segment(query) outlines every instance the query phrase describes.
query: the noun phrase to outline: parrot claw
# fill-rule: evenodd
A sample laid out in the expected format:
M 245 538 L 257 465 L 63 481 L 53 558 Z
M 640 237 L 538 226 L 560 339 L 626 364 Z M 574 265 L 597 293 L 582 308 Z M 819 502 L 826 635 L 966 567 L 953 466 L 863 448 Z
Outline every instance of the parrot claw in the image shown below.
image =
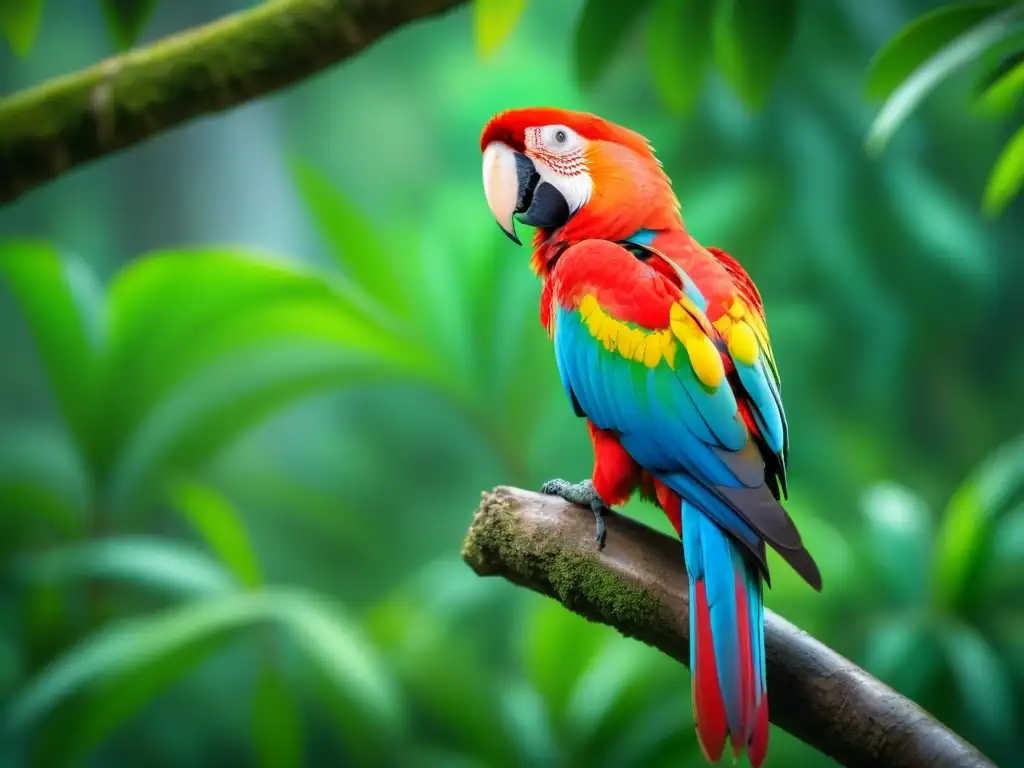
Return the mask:
M 596 540 L 599 551 L 604 548 L 606 535 L 606 528 L 603 514 L 610 510 L 597 493 L 591 480 L 587 480 L 577 483 L 573 483 L 560 479 L 553 479 L 543 484 L 540 489 L 541 494 L 558 496 L 571 503 L 589 507 L 594 514 L 596 529 Z

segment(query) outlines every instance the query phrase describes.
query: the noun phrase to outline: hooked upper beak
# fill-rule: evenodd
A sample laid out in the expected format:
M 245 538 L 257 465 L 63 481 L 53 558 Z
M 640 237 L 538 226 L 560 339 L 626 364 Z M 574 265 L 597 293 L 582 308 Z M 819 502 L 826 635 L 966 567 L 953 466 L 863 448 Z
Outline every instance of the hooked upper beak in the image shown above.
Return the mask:
M 500 227 L 510 239 L 518 245 L 522 244 L 515 231 L 515 216 L 519 214 L 519 220 L 528 226 L 554 228 L 563 225 L 571 214 L 564 196 L 553 184 L 542 180 L 540 172 L 532 159 L 501 142 L 494 141 L 486 147 L 483 154 L 483 179 L 485 196 L 489 207 Z

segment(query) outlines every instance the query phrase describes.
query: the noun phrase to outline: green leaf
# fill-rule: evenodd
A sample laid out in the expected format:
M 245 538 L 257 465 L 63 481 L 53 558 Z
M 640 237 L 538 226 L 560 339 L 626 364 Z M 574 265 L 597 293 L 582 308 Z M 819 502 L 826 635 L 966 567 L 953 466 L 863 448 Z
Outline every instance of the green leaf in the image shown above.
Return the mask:
M 118 580 L 183 596 L 219 594 L 232 591 L 237 587 L 227 572 L 203 553 L 182 545 L 157 539 L 126 536 L 92 541 L 51 549 L 41 553 L 24 556 L 15 561 L 15 572 L 23 579 L 38 582 L 69 582 L 77 584 L 91 579 Z
M 934 679 L 935 672 L 941 660 L 940 651 L 934 637 L 935 632 L 932 626 L 916 619 L 904 617 L 894 618 L 886 617 L 868 637 L 863 663 L 866 670 L 904 695 L 913 698 L 923 691 L 927 682 Z
M 574 46 L 574 57 L 577 75 L 581 86 L 589 89 L 604 73 L 614 57 L 623 47 L 629 34 L 652 0 L 637 0 L 633 3 L 620 0 L 587 0 L 575 27 Z
M 989 738 L 1002 740 L 1013 737 L 1014 729 L 1012 679 L 996 651 L 976 629 L 961 623 L 956 623 L 942 628 L 940 634 L 947 662 L 955 680 L 959 695 L 958 700 L 961 713 L 968 715 L 985 730 Z
M 423 380 L 437 373 L 421 349 L 367 317 L 319 275 L 308 270 L 230 252 L 166 253 L 136 262 L 113 284 L 111 304 L 111 340 L 104 366 L 105 420 L 100 450 L 110 505 L 127 504 L 163 473 L 192 468 L 274 410 L 319 388 L 353 382 L 385 371 Z
M 983 114 L 1002 115 L 1012 110 L 1024 95 L 1024 55 L 1020 60 L 990 82 L 981 93 L 976 102 L 977 109 Z
M 655 0 L 648 28 L 647 50 L 654 83 L 664 105 L 673 113 L 687 113 L 699 97 L 706 80 L 706 75 L 713 58 L 712 35 L 712 23 L 713 3 L 703 0 Z
M 51 247 L 43 243 L 28 241 L 2 241 L 0 245 L 0 275 L 9 285 L 32 333 L 51 386 L 68 429 L 83 458 L 89 460 L 87 444 L 91 436 L 93 387 L 99 347 L 102 337 L 102 291 L 94 275 L 83 261 L 72 257 L 63 258 Z
M 184 677 L 206 659 L 235 639 L 239 629 L 234 628 L 198 637 L 137 668 L 114 673 L 110 679 L 101 681 L 95 686 L 97 690 L 87 698 L 86 705 L 79 708 L 67 729 L 61 730 L 63 742 L 57 749 L 58 753 L 53 764 L 81 765 L 85 756 L 100 745 L 141 710 L 150 701 Z
M 25 520 L 37 525 L 44 521 L 56 526 L 65 537 L 74 538 L 82 533 L 89 518 L 90 483 L 87 475 L 65 434 L 53 427 L 34 425 L 16 428 L 6 427 L 0 446 L 0 509 L 8 521 Z M 0 553 L 8 542 L 0 541 Z
M 902 605 L 915 606 L 927 599 L 931 561 L 932 523 L 930 513 L 924 502 L 909 490 L 894 484 L 879 484 L 869 489 L 864 495 L 861 506 L 868 525 L 866 547 L 872 562 L 874 572 L 881 580 L 890 596 Z
M 22 730 L 31 726 L 57 706 L 89 687 L 125 675 L 138 674 L 152 665 L 163 665 L 170 655 L 180 653 L 187 647 L 213 638 L 229 630 L 266 620 L 281 608 L 281 598 L 269 594 L 238 593 L 198 602 L 141 617 L 130 618 L 111 624 L 74 646 L 51 663 L 12 699 L 6 713 L 6 726 L 13 730 Z
M 37 36 L 42 16 L 44 0 L 1 0 L 0 5 L 0 31 L 6 39 L 12 50 L 18 57 L 25 57 L 30 53 Z
M 127 434 L 168 391 L 213 360 L 292 329 L 276 327 L 265 319 L 261 327 L 253 327 L 251 315 L 267 313 L 292 303 L 318 309 L 335 303 L 340 313 L 345 308 L 328 283 L 314 272 L 246 253 L 215 249 L 186 252 L 162 252 L 138 259 L 120 273 L 111 288 L 109 343 L 105 352 L 102 383 L 104 427 L 99 453 L 108 465 Z M 352 309 L 353 323 L 359 323 L 360 314 Z M 127 392 L 124 383 L 131 383 Z
M 501 45 L 511 32 L 526 9 L 526 0 L 474 0 L 473 5 L 474 32 L 478 53 L 481 58 L 488 58 Z
M 253 427 L 273 412 L 318 390 L 380 378 L 386 372 L 410 372 L 400 361 L 388 361 L 383 353 L 361 353 L 338 344 L 314 344 L 297 339 L 272 346 L 226 357 L 177 389 L 139 428 L 125 448 L 110 481 L 107 500 L 112 508 L 122 510 L 133 508 L 168 473 L 187 472 L 197 467 L 246 430 Z
M 565 727 L 569 702 L 579 681 L 609 637 L 609 632 L 568 611 L 559 603 L 549 600 L 538 601 L 526 625 L 525 647 L 523 654 L 523 662 L 527 679 L 540 693 L 547 705 L 551 716 L 559 726 Z
M 131 48 L 143 32 L 157 5 L 157 0 L 102 0 L 103 13 L 109 34 L 116 47 L 120 50 L 125 50 Z
M 382 236 L 372 228 L 361 211 L 315 166 L 299 158 L 292 158 L 290 165 L 293 178 L 299 193 L 314 223 L 329 247 L 331 256 L 360 291 L 397 317 L 404 316 L 409 307 L 408 297 L 403 293 L 403 276 L 398 269 L 399 260 L 387 251 L 382 242 Z
M 924 99 L 943 80 L 962 68 L 974 62 L 988 49 L 1015 31 L 1016 25 L 1024 14 L 1024 6 L 1016 4 L 999 13 L 987 13 L 983 19 L 955 36 L 935 53 L 914 69 L 889 96 L 883 105 L 869 130 L 866 145 L 868 152 L 876 155 L 882 151 L 891 137 Z
M 367 620 L 374 637 L 385 648 L 405 687 L 406 695 L 419 712 L 425 713 L 431 725 L 447 735 L 463 754 L 473 755 L 489 766 L 523 766 L 521 746 L 509 731 L 509 726 L 498 714 L 502 692 L 501 679 L 482 662 L 476 646 L 469 641 L 469 633 L 459 630 L 449 621 L 439 618 L 435 612 L 411 600 L 390 600 L 375 606 Z
M 1017 440 L 1003 447 L 965 480 L 953 495 L 947 507 L 938 536 L 935 552 L 935 585 L 937 602 L 948 612 L 956 614 L 970 606 L 972 585 L 977 583 L 980 569 L 985 565 L 995 531 L 1000 522 L 1013 507 L 1013 502 L 1024 487 L 1024 440 Z
M 799 0 L 718 0 L 715 5 L 712 26 L 712 38 L 714 58 L 719 70 L 739 97 L 751 108 L 760 108 L 766 101 L 774 81 L 797 35 L 799 12 Z
M 264 768 L 298 768 L 303 765 L 302 725 L 294 697 L 280 671 L 272 665 L 263 665 L 260 670 L 253 702 L 253 744 L 258 764 Z
M 405 713 L 396 683 L 378 652 L 353 618 L 344 615 L 326 601 L 315 596 L 294 592 L 289 594 L 282 616 L 291 638 L 313 663 L 319 680 L 325 682 L 333 721 L 340 729 L 348 746 L 365 756 L 397 742 L 406 726 Z
M 229 501 L 213 489 L 195 481 L 182 480 L 173 484 L 169 490 L 169 495 L 172 505 L 183 515 L 225 566 L 244 586 L 252 588 L 259 586 L 262 578 L 259 565 L 239 513 Z
M 675 662 L 645 646 L 613 634 L 604 634 L 601 651 L 591 661 L 573 689 L 567 715 L 575 738 L 589 743 L 593 754 L 599 754 L 604 746 L 603 734 L 624 733 L 642 722 L 651 714 L 652 700 L 666 692 L 686 698 L 686 674 Z M 690 719 L 684 712 L 676 728 L 685 729 Z
M 1001 0 L 993 0 L 989 2 L 973 2 L 945 5 L 923 14 L 902 28 L 871 60 L 865 80 L 865 91 L 868 98 L 887 99 L 899 86 L 938 51 L 946 46 L 970 28 L 996 13 L 1007 4 Z
M 984 194 L 983 206 L 986 214 L 991 217 L 997 217 L 1016 196 L 1024 185 L 1024 126 L 1018 129 L 1007 143 L 998 157 L 989 177 Z
M 271 621 L 281 626 L 317 665 L 321 675 L 336 694 L 334 702 L 349 723 L 354 743 L 395 733 L 402 714 L 393 684 L 375 651 L 355 625 L 316 597 L 290 589 L 259 592 L 237 592 L 226 596 L 207 599 L 146 616 L 122 620 L 85 639 L 52 662 L 12 700 L 6 714 L 6 727 L 13 730 L 27 729 L 60 704 L 98 683 L 116 683 L 106 690 L 112 694 L 123 693 L 122 681 L 133 675 L 145 674 L 152 665 L 166 668 L 131 691 L 133 709 L 196 661 L 199 650 L 220 647 L 232 631 Z M 112 720 L 122 720 L 126 713 L 112 704 Z

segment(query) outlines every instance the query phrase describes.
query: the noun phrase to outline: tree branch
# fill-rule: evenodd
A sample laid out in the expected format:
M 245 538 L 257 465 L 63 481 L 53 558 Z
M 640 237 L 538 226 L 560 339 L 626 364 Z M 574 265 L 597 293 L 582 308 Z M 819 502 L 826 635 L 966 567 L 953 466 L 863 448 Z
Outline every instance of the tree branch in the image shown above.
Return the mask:
M 462 4 L 466 0 L 267 0 L 253 8 L 120 55 L 0 101 L 0 205 L 14 200 L 29 190 L 81 164 L 135 144 L 196 117 L 223 111 L 293 84 L 355 54 L 384 35 L 414 19 L 428 17 Z
M 689 658 L 688 589 L 679 542 L 625 516 L 607 515 L 607 544 L 600 553 L 595 546 L 592 512 L 555 498 L 504 486 L 485 494 L 463 545 L 462 558 L 481 576 L 497 575 L 553 598 L 585 618 L 613 626 L 626 636 L 642 640 L 688 666 Z M 770 715 L 775 724 L 849 768 L 995 768 L 984 756 L 911 702 L 774 613 L 765 610 L 765 632 Z

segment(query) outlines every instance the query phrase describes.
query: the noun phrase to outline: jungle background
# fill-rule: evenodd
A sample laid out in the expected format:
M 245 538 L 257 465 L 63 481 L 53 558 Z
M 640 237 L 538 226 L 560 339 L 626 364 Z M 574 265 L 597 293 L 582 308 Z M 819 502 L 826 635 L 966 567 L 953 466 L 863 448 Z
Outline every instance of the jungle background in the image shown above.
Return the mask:
M 924 97 L 879 153 L 864 145 L 883 100 L 927 53 L 968 24 L 951 22 L 881 73 L 874 58 L 901 29 L 937 6 L 923 1 L 779 3 L 745 45 L 767 80 L 759 85 L 693 62 L 713 43 L 688 16 L 695 4 L 531 1 L 499 46 L 494 36 L 523 5 L 479 2 L 394 32 L 350 61 L 286 90 L 84 166 L 0 209 L 0 766 L 354 765 L 477 766 L 702 765 L 692 728 L 688 671 L 651 649 L 505 582 L 476 578 L 460 559 L 460 542 L 483 489 L 587 476 L 592 458 L 584 427 L 566 404 L 537 311 L 539 284 L 488 214 L 479 181 L 479 129 L 496 110 L 538 103 L 591 110 L 648 135 L 674 182 L 690 231 L 738 256 L 761 286 L 791 426 L 791 511 L 823 570 L 825 591 L 817 595 L 779 564 L 766 604 L 922 705 L 1005 767 L 1020 765 L 1019 734 L 1024 713 L 1024 416 L 1020 388 L 1024 381 L 1024 203 L 1011 194 L 1024 151 L 1003 150 L 1020 124 L 1024 68 L 990 45 Z M 10 94 L 113 54 L 251 5 L 241 0 L 143 3 L 8 0 L 0 17 L 0 93 Z M 773 726 L 768 766 L 829 765 L 820 755 Z M 657 511 L 635 502 L 626 511 L 667 532 Z M 1002 75 L 1002 110 L 984 109 L 995 75 Z M 1001 180 L 988 181 L 1002 152 Z

